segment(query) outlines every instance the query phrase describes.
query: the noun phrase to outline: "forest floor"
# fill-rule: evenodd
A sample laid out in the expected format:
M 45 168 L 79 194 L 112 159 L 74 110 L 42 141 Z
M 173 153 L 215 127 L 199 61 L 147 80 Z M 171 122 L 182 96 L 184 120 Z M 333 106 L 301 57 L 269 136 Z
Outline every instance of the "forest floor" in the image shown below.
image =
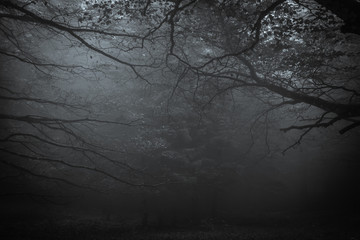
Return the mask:
M 60 221 L 35 221 L 31 222 L 11 221 L 3 222 L 0 227 L 0 239 L 15 239 L 28 240 L 32 239 L 41 240 L 64 239 L 73 240 L 139 240 L 178 240 L 182 239 L 195 240 L 233 240 L 312 240 L 360 240 L 360 229 L 353 223 L 349 225 L 343 222 L 336 223 L 316 224 L 276 224 L 272 223 L 262 224 L 241 224 L 237 225 L 217 224 L 212 224 L 182 227 L 162 228 L 149 227 L 145 228 L 141 227 L 132 227 L 117 223 L 108 221 L 82 220 L 64 220 Z

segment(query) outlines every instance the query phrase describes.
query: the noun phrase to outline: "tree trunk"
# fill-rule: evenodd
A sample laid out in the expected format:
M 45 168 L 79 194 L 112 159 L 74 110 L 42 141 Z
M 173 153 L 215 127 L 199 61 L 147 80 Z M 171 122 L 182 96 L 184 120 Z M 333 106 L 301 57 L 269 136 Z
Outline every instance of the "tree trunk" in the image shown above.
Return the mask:
M 142 227 L 147 227 L 148 225 L 148 215 L 149 217 L 148 209 L 149 211 L 148 207 L 148 203 L 146 194 L 143 194 L 143 203 L 142 201 L 143 207 L 142 205 L 143 209 L 142 223 Z
M 213 191 L 212 194 L 212 204 L 211 208 L 212 219 L 218 219 L 218 191 L 216 187 L 211 191 Z

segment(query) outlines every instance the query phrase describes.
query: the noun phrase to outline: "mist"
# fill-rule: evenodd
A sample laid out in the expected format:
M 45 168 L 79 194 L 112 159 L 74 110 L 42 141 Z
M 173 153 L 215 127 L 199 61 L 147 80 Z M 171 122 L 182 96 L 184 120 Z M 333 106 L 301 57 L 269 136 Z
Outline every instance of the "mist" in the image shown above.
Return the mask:
M 303 3 L 296 1 L 164 1 L 38 1 L 14 0 L 0 3 L 0 195 L 0 234 L 6 239 L 353 239 L 359 239 L 360 183 L 359 144 L 360 140 L 359 67 L 360 40 L 357 25 L 330 4 L 314 1 Z M 359 8 L 359 3 L 350 0 L 343 6 L 352 12 Z

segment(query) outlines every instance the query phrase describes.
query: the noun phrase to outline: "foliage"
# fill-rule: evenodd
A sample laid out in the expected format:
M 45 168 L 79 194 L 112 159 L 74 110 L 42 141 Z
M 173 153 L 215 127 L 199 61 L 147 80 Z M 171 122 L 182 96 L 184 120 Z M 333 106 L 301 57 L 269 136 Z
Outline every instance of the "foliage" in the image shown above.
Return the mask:
M 13 177 L 22 183 L 24 175 L 82 188 L 106 192 L 113 188 L 125 190 L 114 183 L 138 187 L 150 187 L 179 182 L 226 186 L 240 178 L 238 169 L 246 167 L 245 160 L 259 153 L 248 154 L 261 136 L 265 143 L 259 148 L 267 154 L 285 143 L 283 153 L 297 145 L 316 128 L 327 128 L 334 125 L 342 134 L 355 131 L 360 124 L 359 81 L 359 35 L 342 33 L 346 21 L 314 1 L 234 1 L 171 0 L 95 1 L 6 0 L 0 3 L 2 74 L 0 98 L 3 103 L 0 116 L 2 122 L 1 139 L 2 165 L 8 167 L 2 172 L 3 178 Z M 303 131 L 290 145 L 282 133 L 277 133 L 276 145 L 269 143 L 269 134 L 280 125 L 285 133 L 291 130 Z M 271 117 L 278 113 L 284 117 L 277 124 Z

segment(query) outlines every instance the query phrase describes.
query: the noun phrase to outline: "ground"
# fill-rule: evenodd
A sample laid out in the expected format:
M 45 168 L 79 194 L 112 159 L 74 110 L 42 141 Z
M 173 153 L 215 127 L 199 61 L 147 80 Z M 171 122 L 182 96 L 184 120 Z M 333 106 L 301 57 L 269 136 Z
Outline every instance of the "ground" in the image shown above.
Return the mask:
M 356 218 L 350 221 L 341 219 L 337 222 L 321 222 L 315 223 L 309 219 L 308 223 L 304 222 L 300 223 L 280 223 L 270 222 L 264 223 L 232 224 L 204 224 L 196 226 L 183 226 L 168 228 L 130 226 L 123 223 L 118 223 L 105 221 L 85 219 L 73 219 L 51 220 L 21 221 L 13 219 L 2 223 L 0 239 L 50 239 L 103 240 L 135 240 L 139 239 L 148 240 L 176 240 L 180 239 L 199 240 L 203 239 L 220 240 L 271 240 L 269 239 L 284 240 L 288 239 L 295 240 L 320 240 L 324 239 L 335 240 L 360 240 L 360 228 L 358 228 Z

